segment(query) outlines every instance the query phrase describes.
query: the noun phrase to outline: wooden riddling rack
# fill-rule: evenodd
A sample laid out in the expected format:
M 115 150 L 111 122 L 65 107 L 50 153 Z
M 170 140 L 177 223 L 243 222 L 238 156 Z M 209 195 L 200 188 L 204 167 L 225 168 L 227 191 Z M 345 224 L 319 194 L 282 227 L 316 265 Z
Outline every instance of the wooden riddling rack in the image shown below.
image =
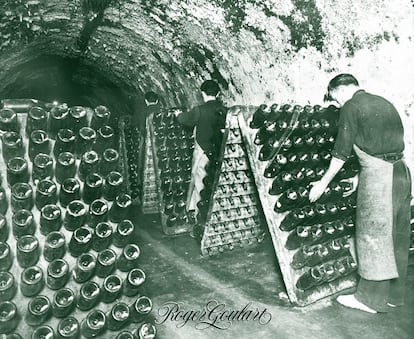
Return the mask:
M 160 213 L 160 206 L 158 196 L 158 191 L 156 181 L 156 175 L 153 152 L 152 151 L 151 135 L 150 130 L 150 123 L 152 120 L 152 116 L 146 119 L 146 130 L 147 132 L 145 138 L 143 157 L 143 176 L 142 183 L 143 181 L 142 196 L 142 214 L 156 214 Z
M 239 247 L 251 246 L 261 242 L 264 237 L 264 220 L 262 208 L 255 184 L 251 166 L 242 138 L 239 122 L 238 109 L 230 108 L 227 113 L 225 130 L 214 176 L 210 181 L 212 186 L 205 222 L 202 226 L 201 251 L 203 255 L 213 255 Z
M 12 212 L 10 204 L 11 195 L 9 187 L 6 180 L 7 176 L 6 165 L 2 156 L 2 143 L 0 143 L 0 176 L 2 180 L 1 184 L 4 188 L 9 205 L 5 215 L 9 230 L 9 235 L 7 241 L 13 256 L 13 263 L 9 271 L 14 276 L 14 284 L 18 288 L 11 301 L 16 304 L 20 318 L 18 326 L 14 332 L 24 337 L 32 334 L 35 327 L 29 326 L 25 321 L 28 305 L 32 297 L 27 297 L 22 294 L 20 290 L 20 279 L 23 269 L 19 265 L 16 258 L 16 241 L 12 231 Z M 62 226 L 59 230 L 65 237 L 66 247 L 66 252 L 63 258 L 69 265 L 69 278 L 64 287 L 72 290 L 77 298 L 82 284 L 75 282 L 72 276 L 73 270 L 76 265 L 77 258 L 73 257 L 67 248 L 73 233 Z M 80 325 L 82 321 L 90 311 L 97 309 L 107 314 L 116 302 L 123 302 L 130 305 L 141 295 L 137 295 L 132 297 L 121 294 L 119 298 L 111 303 L 105 303 L 101 301 L 90 310 L 82 311 L 77 307 L 69 314 L 78 320 Z M 43 272 L 43 281 L 46 281 L 47 270 L 49 263 L 44 257 L 43 252 L 46 236 L 40 232 L 39 226 L 40 212 L 35 206 L 31 211 L 33 215 L 36 228 L 34 235 L 39 240 L 40 253 L 39 260 L 35 265 L 39 267 Z M 32 163 L 29 158 L 28 153 L 28 139 L 26 136 L 25 129 L 27 117 L 27 112 L 17 114 L 19 125 L 25 151 L 25 158 L 28 163 L 30 178 L 29 182 L 34 192 L 36 186 L 32 179 Z M 44 288 L 37 294 L 46 296 L 52 305 L 54 295 L 56 291 L 51 289 L 44 283 Z M 61 319 L 51 316 L 41 324 L 50 326 L 56 332 L 57 326 Z M 107 330 L 99 337 L 111 338 L 115 338 L 119 331 L 111 331 Z M 123 282 L 126 278 L 128 272 L 122 272 L 116 268 L 112 273 L 118 275 Z M 90 280 L 94 281 L 102 288 L 104 278 L 99 277 L 94 274 Z M 108 248 L 112 249 L 116 254 L 118 258 L 123 249 L 111 244 Z M 122 329 L 131 331 L 140 325 L 131 323 Z M 56 205 L 60 208 L 63 220 L 65 213 L 65 209 L 58 200 Z M 89 121 L 93 113 L 92 109 L 85 107 Z M 114 232 L 117 224 L 110 221 L 108 221 Z M 96 258 L 98 253 L 91 249 L 88 253 L 92 253 Z M 108 207 L 108 211 L 112 205 L 112 202 L 107 201 Z M 54 140 L 51 140 L 51 148 L 53 151 Z M 76 159 L 77 169 L 79 166 L 80 160 Z M 135 243 L 135 237 L 131 237 L 131 243 Z M 82 181 L 76 174 L 76 178 L 82 183 Z M 125 167 L 125 164 L 120 164 L 121 167 Z M 54 159 L 53 152 L 50 153 Z M 143 290 L 146 288 L 144 282 Z M 61 186 L 55 182 L 59 188 Z
M 181 108 L 172 108 L 167 110 L 158 112 L 152 115 L 147 118 L 147 133 L 150 134 L 151 143 L 147 143 L 147 150 L 144 162 L 144 180 L 151 181 L 152 176 L 155 174 L 155 183 L 157 191 L 157 198 L 151 193 L 149 201 L 149 194 L 144 201 L 145 204 L 150 203 L 153 208 L 156 201 L 158 204 L 158 209 L 160 213 L 163 232 L 168 235 L 187 233 L 192 231 L 194 223 L 190 222 L 186 210 L 185 204 L 187 197 L 188 188 L 191 177 L 191 168 L 192 156 L 194 145 L 193 134 L 181 126 L 175 118 L 174 114 L 177 110 L 181 112 Z M 166 205 L 174 206 L 172 210 L 166 212 Z M 182 203 L 178 212 L 178 202 Z M 160 162 L 163 158 L 164 163 Z
M 356 286 L 355 263 L 353 261 L 353 270 L 349 269 L 344 275 L 330 272 L 332 278 L 337 274 L 337 279 L 303 290 L 296 286 L 297 281 L 302 275 L 309 274 L 311 268 L 306 266 L 296 269 L 292 268 L 293 259 L 297 260 L 299 253 L 307 246 L 320 246 L 316 237 L 314 243 L 308 243 L 299 241 L 300 246 L 292 246 L 300 248 L 287 249 L 285 245 L 289 239 L 302 239 L 296 236 L 297 228 L 290 231 L 282 231 L 279 226 L 288 214 L 292 215 L 293 211 L 275 212 L 274 208 L 276 203 L 282 196 L 286 196 L 286 189 L 278 195 L 268 194 L 275 179 L 265 177 L 264 173 L 267 168 L 272 165 L 272 161 L 276 159 L 277 155 L 286 155 L 286 150 L 289 146 L 288 139 L 294 133 L 300 136 L 299 129 L 303 120 L 311 117 L 306 115 L 305 110 L 298 106 L 293 107 L 289 105 L 281 106 L 273 105 L 271 113 L 279 116 L 275 121 L 282 121 L 285 129 L 272 141 L 279 141 L 275 145 L 276 151 L 268 161 L 258 161 L 262 145 L 258 146 L 254 141 L 259 129 L 250 129 L 250 122 L 258 107 L 240 107 L 241 112 L 238 116 L 241 132 L 250 162 L 263 209 L 280 267 L 290 301 L 299 306 L 305 306 L 320 299 L 346 289 Z M 304 226 L 308 228 L 309 234 L 314 230 L 320 234 L 324 234 L 324 224 L 314 224 L 310 223 Z M 345 256 L 352 261 L 351 254 L 354 250 L 352 238 L 346 240 L 351 247 L 341 257 Z M 299 206 L 294 206 L 300 209 L 307 205 L 316 206 L 307 200 Z M 319 106 L 311 107 L 307 105 L 306 110 L 319 109 Z M 328 264 L 334 264 L 338 258 L 329 260 Z M 294 152 L 295 148 L 290 145 L 290 151 Z M 326 169 L 329 163 L 320 166 Z M 335 108 L 330 114 L 337 114 Z M 352 234 L 354 228 L 350 225 L 350 229 Z M 316 266 L 320 267 L 323 263 L 319 262 Z M 334 219 L 333 223 L 342 221 Z M 294 186 L 294 183 L 286 187 Z M 287 110 L 289 114 L 282 111 Z M 334 267 L 327 265 L 326 267 Z
M 140 193 L 142 188 L 140 172 L 141 168 L 141 162 L 139 161 L 141 156 L 143 145 L 143 139 L 137 129 L 132 125 L 130 117 L 121 117 L 118 122 L 118 143 L 120 162 L 120 171 L 124 178 L 126 189 L 131 196 L 134 206 L 141 206 Z M 136 148 L 127 147 L 127 143 L 131 141 L 127 136 L 129 132 L 130 137 L 135 139 L 135 141 L 139 146 Z

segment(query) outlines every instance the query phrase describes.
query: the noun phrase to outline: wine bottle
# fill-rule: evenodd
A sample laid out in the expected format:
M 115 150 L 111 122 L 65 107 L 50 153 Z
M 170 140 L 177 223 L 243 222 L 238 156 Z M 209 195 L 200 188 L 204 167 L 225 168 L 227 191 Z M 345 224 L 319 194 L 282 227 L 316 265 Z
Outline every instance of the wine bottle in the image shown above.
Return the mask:
M 299 150 L 303 148 L 305 144 L 305 143 L 302 137 L 300 136 L 294 136 L 292 140 L 292 148 L 296 150 Z
M 286 114 L 292 114 L 293 112 L 293 106 L 289 104 L 284 104 L 281 109 L 282 112 Z
M 303 245 L 294 255 L 290 264 L 293 269 L 300 269 L 306 266 L 307 261 L 314 255 L 316 247 L 314 246 Z
M 298 226 L 295 230 L 290 233 L 287 239 L 285 244 L 285 248 L 289 250 L 294 250 L 299 248 L 302 246 L 306 245 L 306 242 L 309 242 L 309 239 L 312 238 L 312 231 L 318 228 L 316 227 L 317 228 L 310 226 Z
M 303 208 L 298 208 L 289 212 L 284 218 L 281 223 L 279 227 L 282 231 L 290 231 L 297 227 L 299 225 L 304 223 L 307 217 L 305 212 Z
M 314 267 L 313 267 L 300 276 L 296 283 L 296 288 L 297 288 L 304 291 L 312 288 L 322 283 L 323 281 L 324 272 L 322 268 L 318 266 Z
M 277 123 L 274 121 L 268 121 L 260 128 L 256 135 L 254 142 L 257 145 L 263 145 L 275 132 L 277 128 Z
M 263 104 L 259 106 L 259 107 L 255 112 L 253 115 L 253 117 L 250 123 L 250 128 L 255 129 L 262 127 L 266 120 L 266 119 L 270 112 L 269 111 L 267 106 Z
M 259 153 L 259 160 L 262 161 L 267 161 L 271 159 L 277 151 L 280 146 L 280 141 L 274 138 L 270 138 L 262 147 Z
M 306 119 L 301 119 L 299 122 L 299 127 L 298 125 L 297 133 L 300 133 L 301 135 L 305 134 L 309 132 L 311 128 L 311 125 L 309 119 L 305 118 Z
M 304 204 L 308 202 L 309 196 L 309 190 L 304 187 L 300 187 L 296 189 L 291 188 L 282 194 L 279 199 L 276 203 L 274 208 L 275 212 L 280 213 L 288 210 L 294 207 L 299 207 L 300 204 Z
M 282 169 L 288 163 L 288 159 L 282 154 L 278 154 L 274 159 L 266 168 L 264 172 L 264 176 L 267 178 L 274 178 Z
M 311 148 L 315 145 L 315 139 L 312 132 L 310 132 L 304 136 L 304 140 L 306 148 L 310 149 Z
M 60 320 L 57 326 L 57 332 L 58 338 L 72 339 L 76 339 L 80 337 L 80 326 L 78 321 L 75 317 L 71 316 L 69 316 Z
M 302 114 L 308 117 L 313 115 L 313 111 L 314 111 L 313 107 L 310 105 L 306 105 L 303 107 Z
M 270 189 L 269 192 L 270 195 L 277 195 L 282 193 L 285 187 L 285 183 L 291 183 L 293 180 L 293 176 L 290 172 L 282 171 L 274 180 Z

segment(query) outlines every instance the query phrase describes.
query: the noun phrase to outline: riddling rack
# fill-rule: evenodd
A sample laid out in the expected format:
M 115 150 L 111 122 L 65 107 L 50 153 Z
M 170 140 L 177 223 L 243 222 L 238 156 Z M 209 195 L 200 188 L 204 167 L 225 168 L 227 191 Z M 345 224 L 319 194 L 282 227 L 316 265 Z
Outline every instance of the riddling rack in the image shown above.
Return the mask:
M 150 129 L 150 125 L 149 123 L 152 118 L 152 114 L 151 117 L 146 119 L 146 131 L 148 131 L 145 137 L 145 141 L 143 157 L 144 159 L 143 170 L 143 174 L 142 203 L 142 214 L 156 214 L 160 212 L 159 206 L 158 193 L 156 182 L 156 176 L 154 160 L 152 149 Z
M 359 169 L 355 159 L 348 161 L 319 200 L 312 204 L 308 201 L 309 183 L 321 178 L 329 165 L 330 155 L 337 131 L 338 108 L 334 107 L 278 105 L 274 104 L 269 109 L 265 104 L 258 107 L 241 107 L 238 118 L 242 136 L 252 168 L 256 184 L 285 284 L 288 295 L 292 303 L 303 306 L 356 285 L 356 263 L 352 258 L 355 208 L 355 193 L 345 198 L 344 193 L 350 189 L 350 185 L 340 180 L 354 176 Z
M 121 171 L 125 179 L 126 187 L 131 196 L 134 205 L 141 205 L 140 197 L 142 188 L 140 172 L 141 174 L 141 155 L 143 147 L 143 139 L 137 127 L 133 125 L 130 117 L 126 116 L 120 118 L 118 122 L 119 138 L 119 151 Z
M 201 203 L 206 205 L 206 217 L 200 219 L 205 222 L 201 225 L 201 251 L 203 255 L 213 255 L 239 247 L 253 245 L 261 242 L 265 235 L 263 224 L 264 220 L 262 208 L 257 191 L 248 157 L 243 142 L 239 123 L 237 107 L 231 107 L 227 113 L 225 130 L 217 163 L 213 171 L 206 179 L 206 187 L 211 187 L 211 190 Z
M 192 231 L 195 221 L 186 211 L 186 201 L 189 184 L 191 177 L 191 168 L 194 143 L 192 132 L 184 128 L 176 121 L 175 116 L 176 110 L 181 111 L 181 108 L 172 108 L 165 111 L 156 112 L 153 116 L 148 116 L 147 124 L 151 138 L 151 147 L 153 162 L 153 167 L 150 165 L 145 167 L 144 177 L 150 177 L 153 169 L 155 173 L 155 181 L 157 189 L 158 199 L 158 206 L 161 216 L 161 221 L 164 233 L 169 235 L 185 233 Z M 148 164 L 151 152 L 148 150 L 146 157 L 146 163 Z

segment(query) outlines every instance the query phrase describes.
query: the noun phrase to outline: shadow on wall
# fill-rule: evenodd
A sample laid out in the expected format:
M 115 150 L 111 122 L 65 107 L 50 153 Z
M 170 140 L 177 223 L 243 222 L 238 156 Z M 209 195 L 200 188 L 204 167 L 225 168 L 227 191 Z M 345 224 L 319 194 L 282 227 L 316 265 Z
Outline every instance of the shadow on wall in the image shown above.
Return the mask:
M 22 64 L 17 65 L 4 76 L 3 83 L 7 83 L 0 92 L 0 99 L 7 98 L 32 98 L 48 102 L 58 101 L 67 103 L 71 106 L 76 105 L 80 105 L 92 107 L 99 105 L 105 105 L 116 115 L 132 114 L 139 111 L 145 104 L 142 93 L 129 87 L 116 84 L 94 67 L 85 64 L 78 59 L 73 59 L 50 55 L 44 55 Z

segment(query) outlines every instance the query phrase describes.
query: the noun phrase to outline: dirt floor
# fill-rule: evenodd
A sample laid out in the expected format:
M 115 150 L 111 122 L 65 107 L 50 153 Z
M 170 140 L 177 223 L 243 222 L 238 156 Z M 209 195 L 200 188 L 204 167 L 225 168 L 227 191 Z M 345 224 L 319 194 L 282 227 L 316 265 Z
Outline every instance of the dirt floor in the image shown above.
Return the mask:
M 345 308 L 337 303 L 333 297 L 326 298 L 309 306 L 301 308 L 292 306 L 287 297 L 270 237 L 254 248 L 239 249 L 213 257 L 202 257 L 196 240 L 187 235 L 175 236 L 166 236 L 162 233 L 159 221 L 151 217 L 139 217 L 139 243 L 141 250 L 141 264 L 148 277 L 144 292 L 153 298 L 154 305 L 153 313 L 158 323 L 158 339 L 233 338 L 284 338 L 367 338 L 380 339 L 393 338 L 397 339 L 413 338 L 414 328 L 414 256 L 411 254 L 407 290 L 406 305 L 386 314 L 370 314 Z M 186 323 L 176 315 L 178 310 L 185 312 L 201 310 L 208 304 L 210 310 L 213 306 L 223 307 L 222 311 L 242 310 L 244 306 L 249 310 L 258 310 L 263 313 L 255 319 L 229 321 L 217 319 L 213 326 L 197 321 L 190 320 Z

